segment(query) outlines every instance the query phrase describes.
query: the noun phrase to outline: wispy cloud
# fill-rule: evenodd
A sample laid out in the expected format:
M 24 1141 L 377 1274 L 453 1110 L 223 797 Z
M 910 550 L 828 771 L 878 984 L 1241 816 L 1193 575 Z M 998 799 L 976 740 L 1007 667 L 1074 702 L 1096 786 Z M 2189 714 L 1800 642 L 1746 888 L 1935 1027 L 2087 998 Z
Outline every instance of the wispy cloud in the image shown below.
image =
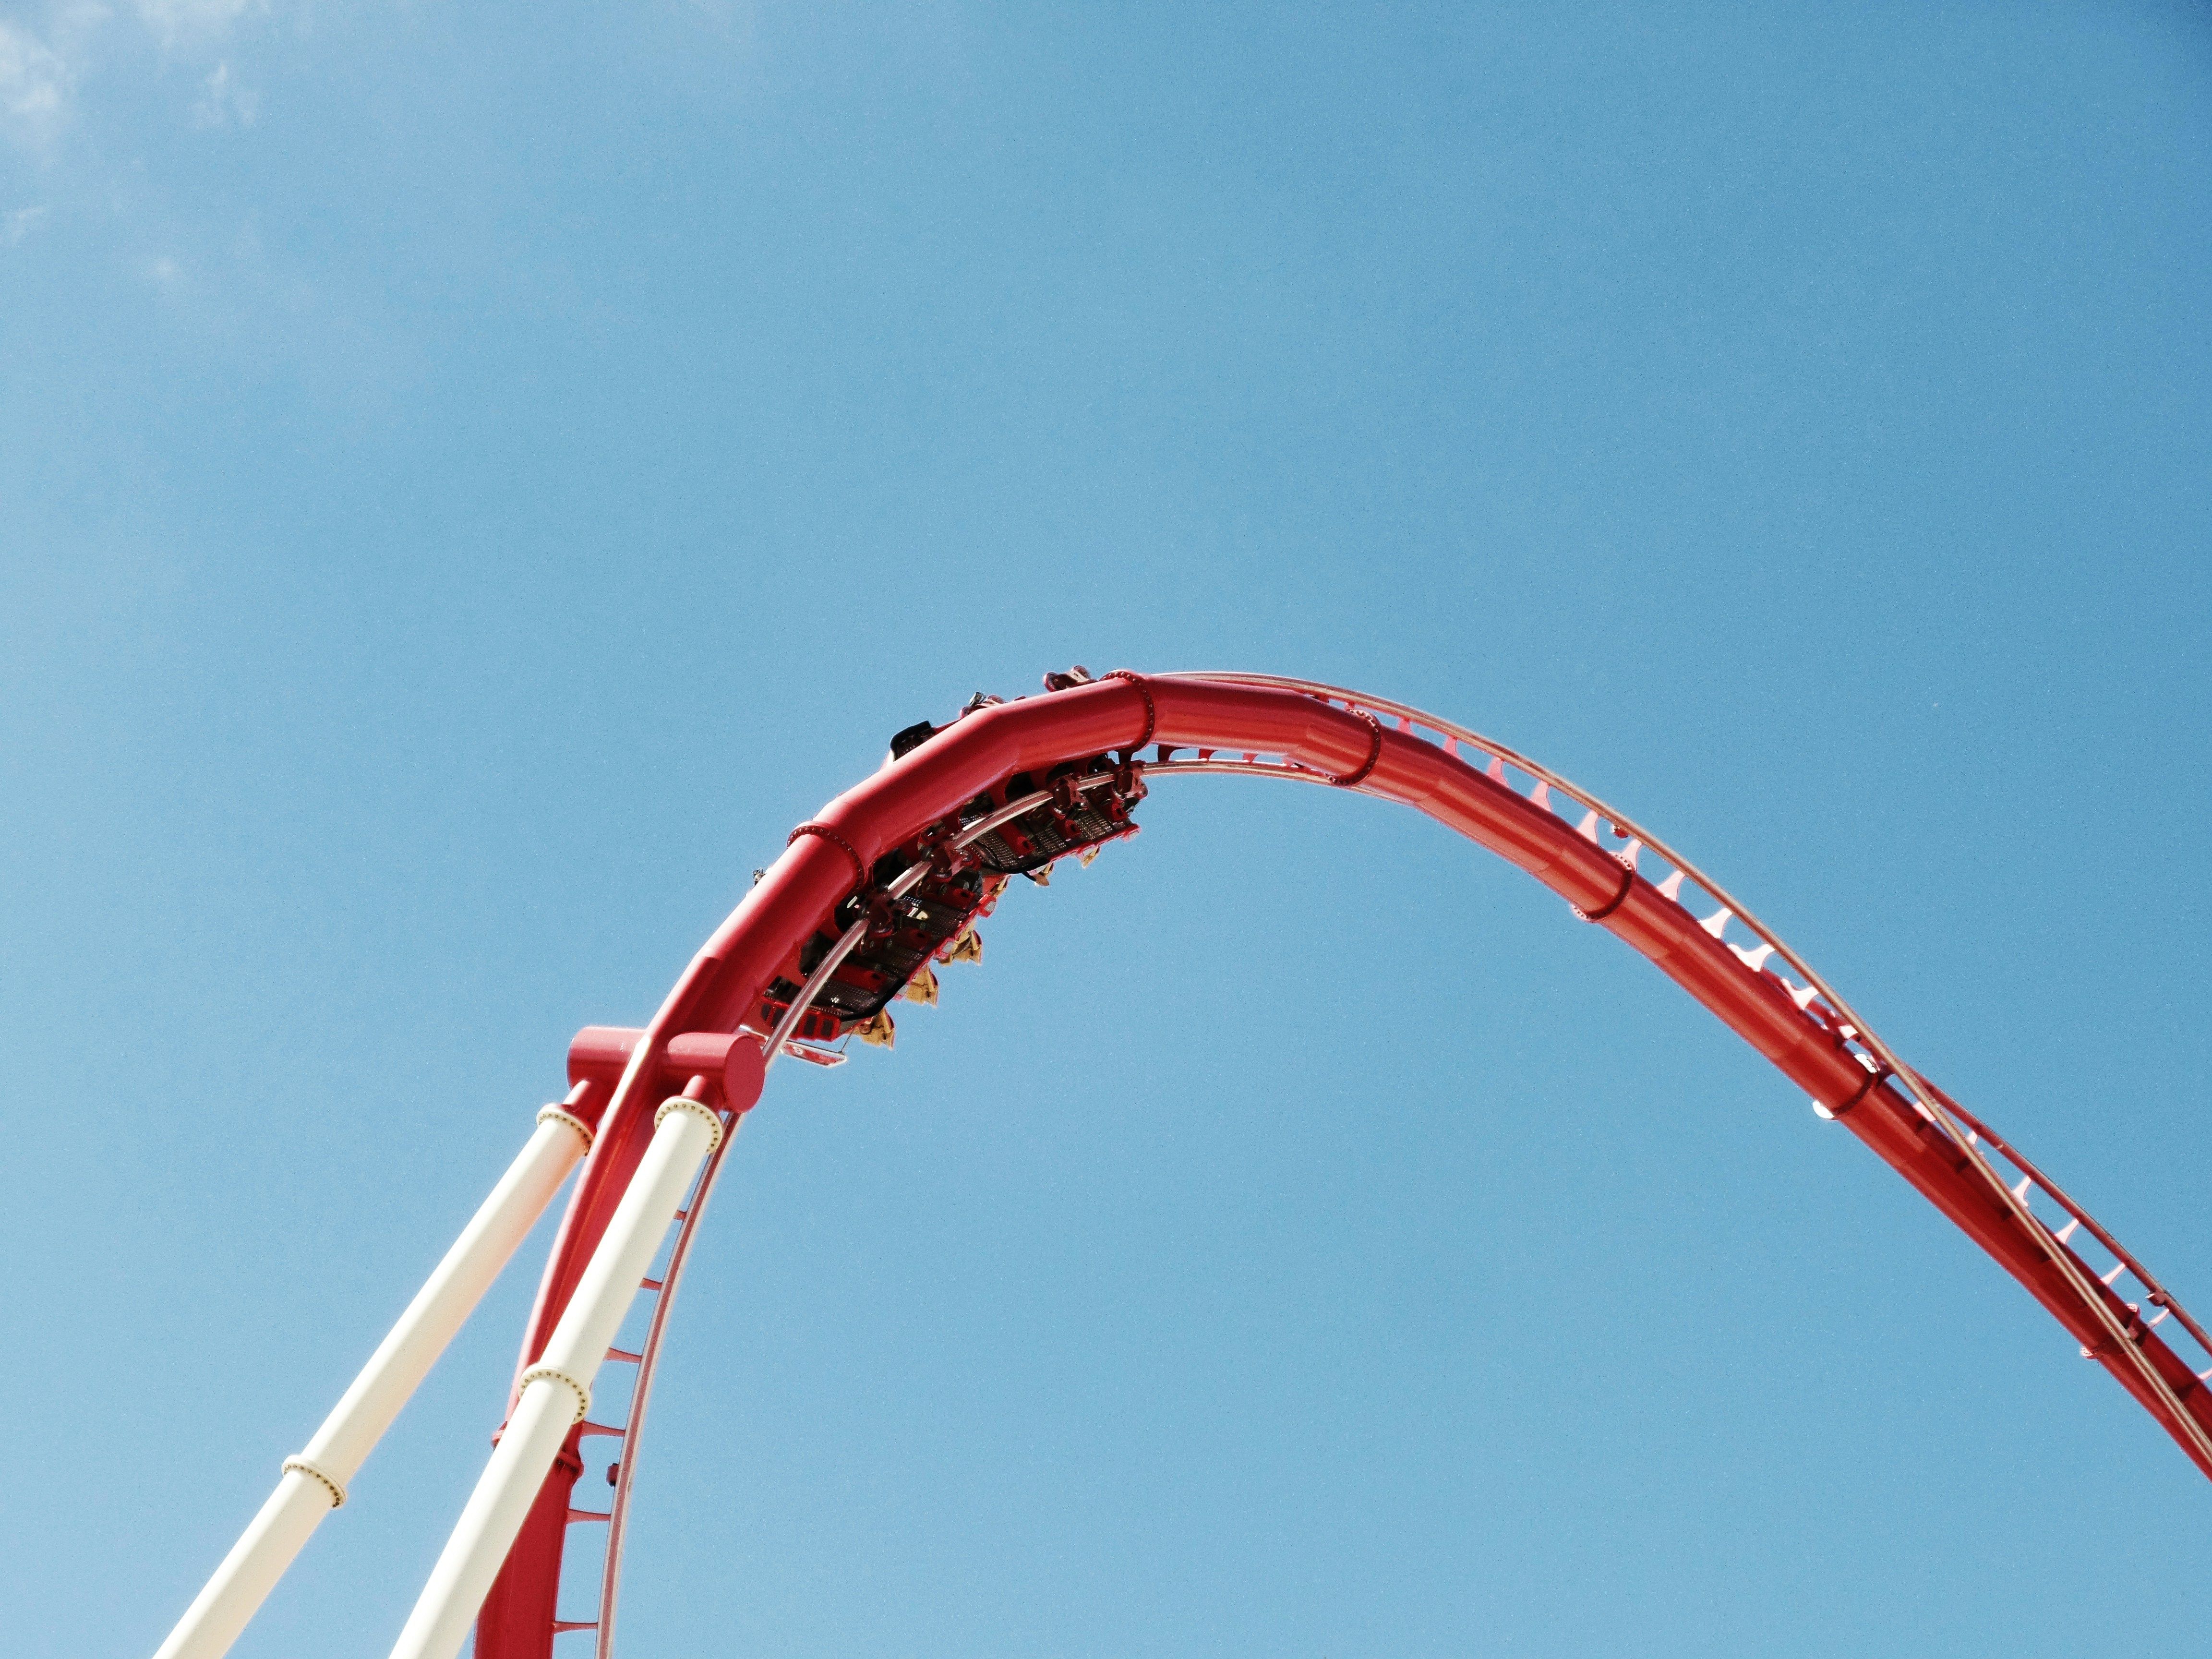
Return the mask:
M 0 123 L 4 123 L 9 137 L 39 148 L 52 141 L 64 118 L 76 80 L 69 62 L 46 41 L 23 27 L 0 19 Z
M 237 83 L 228 61 L 221 61 L 202 82 L 202 94 L 193 104 L 191 113 L 194 125 L 204 128 L 225 126 L 234 120 L 240 126 L 252 126 L 258 111 L 258 94 Z
M 263 9 L 253 0 L 135 0 L 135 10 L 142 21 L 167 46 L 190 40 L 206 40 L 220 38 L 246 11 Z
M 33 232 L 47 216 L 49 210 L 44 205 L 35 205 L 11 210 L 0 216 L 0 246 L 15 246 Z
M 40 16 L 36 5 L 13 6 L 13 18 L 0 18 L 0 139 L 39 154 L 52 150 L 105 70 L 112 73 L 120 61 L 155 48 L 167 63 L 216 60 L 185 115 L 197 127 L 250 126 L 257 112 L 258 94 L 240 82 L 232 53 L 222 51 L 248 15 L 266 15 L 272 0 L 125 0 L 119 9 L 108 0 L 49 0 Z

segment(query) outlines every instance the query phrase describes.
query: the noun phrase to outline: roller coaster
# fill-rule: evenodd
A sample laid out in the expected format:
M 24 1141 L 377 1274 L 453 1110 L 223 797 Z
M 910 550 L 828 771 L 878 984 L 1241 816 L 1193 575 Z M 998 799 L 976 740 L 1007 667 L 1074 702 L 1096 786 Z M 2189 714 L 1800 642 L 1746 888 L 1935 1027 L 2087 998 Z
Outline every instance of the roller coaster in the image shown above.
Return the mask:
M 1164 779 L 1235 775 L 1347 790 L 1411 806 L 1518 866 L 1645 957 L 1805 1092 L 1993 1258 L 2212 1476 L 2212 1340 L 2167 1289 L 2023 1153 L 1899 1056 L 1818 973 L 1716 881 L 1622 812 L 1498 741 L 1390 700 L 1302 680 L 1231 672 L 1101 675 L 1079 669 L 1045 676 L 1043 693 L 1007 702 L 979 695 L 942 726 L 924 721 L 897 733 L 884 766 L 793 831 L 785 850 L 688 964 L 646 1028 L 586 1028 L 569 1045 L 567 1096 L 543 1109 L 524 1149 L 306 1449 L 283 1463 L 277 1486 L 161 1649 L 156 1659 L 217 1659 L 230 1647 L 515 1249 L 580 1162 L 524 1335 L 520 1362 L 494 1451 L 392 1650 L 393 1659 L 453 1659 L 474 1627 L 476 1659 L 551 1659 L 562 1635 L 587 1636 L 597 1659 L 613 1654 L 623 1543 L 651 1388 L 680 1281 L 734 1136 L 778 1060 L 840 1066 L 853 1042 L 891 1044 L 895 1000 L 934 1001 L 937 969 L 981 957 L 980 924 L 1016 877 L 1048 884 L 1053 865 L 1133 835 L 1137 807 Z M 624 1410 L 594 1415 L 595 1387 L 606 1366 L 633 1368 Z M 607 1453 L 608 1506 L 579 1504 L 587 1449 Z M 654 1298 L 639 1347 L 614 1346 L 639 1296 Z M 579 1534 L 602 1528 L 592 1578 Z

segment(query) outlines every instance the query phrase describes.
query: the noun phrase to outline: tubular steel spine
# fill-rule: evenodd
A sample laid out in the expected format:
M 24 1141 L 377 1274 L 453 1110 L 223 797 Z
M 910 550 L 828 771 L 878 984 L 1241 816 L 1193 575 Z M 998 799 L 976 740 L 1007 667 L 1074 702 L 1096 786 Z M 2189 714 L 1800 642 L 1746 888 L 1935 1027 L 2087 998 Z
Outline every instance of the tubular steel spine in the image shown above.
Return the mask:
M 570 1082 L 605 1105 L 589 1123 L 554 1108 L 552 1121 L 591 1139 L 519 1355 L 497 1524 L 469 1511 L 449 1555 L 470 1535 L 472 1567 L 442 1561 L 402 1648 L 429 1656 L 451 1652 L 462 1620 L 476 1618 L 476 1659 L 550 1659 L 557 1633 L 593 1631 L 599 1659 L 611 1655 L 621 1559 L 641 1430 L 677 1286 L 729 1147 L 719 1118 L 691 1096 L 719 1091 L 732 1134 L 769 1065 L 787 1053 L 830 1065 L 840 1059 L 799 1036 L 884 1020 L 883 999 L 964 941 L 1012 872 L 1045 877 L 1050 860 L 1133 831 L 1128 811 L 1152 779 L 1198 775 L 1253 776 L 1334 787 L 1407 805 L 1515 864 L 1644 955 L 1862 1140 L 2018 1280 L 2212 1477 L 2212 1341 L 2169 1291 L 2037 1167 L 1899 1058 L 1803 959 L 1705 872 L 1613 807 L 1508 746 L 1406 705 L 1314 682 L 1237 673 L 1087 675 L 1048 676 L 1048 695 L 1006 703 L 979 696 L 949 726 L 902 732 L 894 759 L 793 831 L 784 852 L 697 954 L 643 1032 L 587 1027 L 570 1049 Z M 595 1618 L 559 1616 L 567 1528 L 586 1522 L 609 1528 Z M 660 1279 L 639 1278 L 653 1256 L 623 1201 L 643 1164 L 679 1225 Z M 584 1435 L 619 1436 L 623 1447 L 609 1511 L 571 1507 Z M 657 1109 L 718 1127 L 684 1189 L 653 1143 Z M 634 1295 L 606 1264 L 617 1255 L 658 1297 L 641 1353 L 611 1348 L 616 1303 Z M 639 1366 L 625 1422 L 592 1423 L 582 1413 L 601 1356 Z M 2116 1259 L 2100 1275 L 2068 1243 L 2081 1229 Z M 2157 1328 L 2171 1318 L 2200 1352 L 2187 1364 Z M 551 1462 L 533 1498 L 510 1474 Z M 1644 853 L 1671 867 L 1656 884 L 1638 871 Z M 486 1595 L 483 1561 L 513 1538 Z M 2057 1228 L 2036 1213 L 2037 1194 L 2066 1218 Z M 1685 885 L 1718 908 L 1699 919 Z M 2139 1301 L 2114 1288 L 2124 1274 L 2142 1287 Z M 1583 810 L 1578 823 L 1561 816 L 1553 797 Z M 662 1100 L 687 1075 L 684 1099 Z
M 690 1030 L 731 1030 L 750 1009 L 785 951 L 815 931 L 879 858 L 902 847 L 925 844 L 945 814 L 1012 775 L 1118 750 L 1131 774 L 1147 780 L 1194 774 L 1254 775 L 1337 787 L 1413 805 L 1516 863 L 1640 951 L 1850 1127 L 2023 1284 L 2212 1476 L 2212 1413 L 2200 1378 L 2150 1328 L 2170 1316 L 2212 1356 L 2199 1325 L 2068 1197 L 1900 1060 L 1826 981 L 1720 885 L 1640 825 L 1512 748 L 1402 704 L 1314 682 L 1228 673 L 1145 676 L 1123 672 L 1012 704 L 981 704 L 823 810 L 703 949 L 655 1024 L 655 1041 Z M 478 1659 L 548 1659 L 561 1557 L 559 1530 L 524 1531 L 501 1580 L 538 1589 L 489 1602 L 477 1633 Z M 636 1132 L 628 1077 L 602 1132 L 605 1175 L 581 1183 L 549 1272 L 525 1358 L 557 1311 L 599 1215 L 618 1197 L 622 1135 Z M 2065 1242 L 2081 1225 L 2142 1282 L 2157 1313 L 2147 1319 L 2097 1278 Z M 815 987 L 858 941 L 866 920 L 844 931 L 781 1020 L 768 1054 L 780 1054 Z M 610 1656 L 622 1528 L 611 1527 L 597 1628 L 599 1659 Z M 1038 806 L 1048 793 L 1036 790 L 966 827 L 967 842 Z M 2039 1189 L 2070 1218 L 2060 1233 L 2037 1218 L 2028 1200 Z M 1719 907 L 1701 921 L 1686 908 L 1686 881 Z M 1673 868 L 1656 886 L 1636 868 L 1645 851 Z M 2009 1187 L 1983 1154 L 1986 1145 L 2021 1174 Z M 1554 793 L 1586 814 L 1574 825 L 1553 810 Z M 646 1399 L 641 1388 L 626 1431 L 636 1436 Z M 655 1352 L 666 1320 L 663 1306 L 647 1342 Z M 1140 766 L 1134 750 L 1154 744 L 1160 757 Z M 1801 985 L 1766 965 L 1771 958 L 1796 972 Z M 626 1444 L 620 1497 L 626 1498 L 631 1450 Z M 1732 925 L 1755 942 L 1730 942 Z
M 2114 1243 L 2021 1160 L 2012 1159 L 2024 1176 L 2019 1188 L 2010 1187 L 1982 1155 L 1977 1141 L 1984 1138 L 1947 1097 L 1908 1067 L 1808 964 L 1722 887 L 1648 831 L 1560 776 L 1480 734 L 1403 705 L 1315 683 L 1247 674 L 1221 673 L 1172 677 L 1288 689 L 1395 714 L 1410 737 L 1417 722 L 1452 740 L 1466 741 L 1559 791 L 1669 862 L 1723 905 L 1717 921 L 1737 920 L 1770 951 L 1793 966 L 1832 1012 L 1836 1028 L 1873 1058 L 1869 1081 L 1853 1094 L 1853 1105 L 1891 1075 L 1905 1082 L 1920 1115 L 1937 1127 L 1963 1155 L 1996 1201 L 2028 1231 L 2112 1345 L 2084 1347 L 2094 1358 L 2118 1352 L 2148 1392 L 2132 1389 L 2209 1476 L 2212 1474 L 2212 1428 L 2184 1402 L 2192 1392 L 2202 1403 L 2206 1374 L 2190 1373 L 2181 1381 L 2166 1375 L 2142 1346 L 2147 1330 L 2122 1317 L 2129 1310 L 2106 1283 L 2094 1284 L 2087 1267 L 2033 1213 L 2026 1192 L 2038 1186 L 2093 1231 L 2160 1304 L 2171 1307 L 2203 1349 L 2212 1350 L 2201 1328 Z M 1634 882 L 1632 865 L 1629 882 L 1604 914 L 1616 910 Z

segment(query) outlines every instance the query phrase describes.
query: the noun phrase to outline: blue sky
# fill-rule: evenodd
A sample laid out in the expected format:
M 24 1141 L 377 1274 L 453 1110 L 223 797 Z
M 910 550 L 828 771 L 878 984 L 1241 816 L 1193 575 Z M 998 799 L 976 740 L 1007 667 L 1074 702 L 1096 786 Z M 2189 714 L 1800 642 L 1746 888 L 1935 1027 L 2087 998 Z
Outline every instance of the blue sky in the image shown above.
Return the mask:
M 890 732 L 1060 666 L 1249 667 L 1364 686 L 1489 731 L 1620 803 L 1741 892 L 1925 1070 L 2038 1157 L 2202 1311 L 2212 1312 L 2204 1081 L 2212 389 L 2212 27 L 2187 5 L 524 8 L 232 0 L 9 1 L 0 25 L 0 1030 L 7 1054 L 11 1454 L 0 1554 L 12 1652 L 149 1653 L 524 1136 L 578 1025 L 638 1023 L 790 827 L 874 763 Z M 2187 1650 L 2211 1617 L 2202 1477 L 2008 1279 L 1650 967 L 1505 866 L 1376 802 L 1194 780 L 1149 802 L 1141 838 L 1000 912 L 983 966 L 835 1075 L 778 1075 L 737 1150 L 689 1282 L 641 1468 L 625 1650 L 907 1656 L 2054 1655 Z M 237 1652 L 382 1656 L 485 1455 L 544 1238 L 507 1275 Z

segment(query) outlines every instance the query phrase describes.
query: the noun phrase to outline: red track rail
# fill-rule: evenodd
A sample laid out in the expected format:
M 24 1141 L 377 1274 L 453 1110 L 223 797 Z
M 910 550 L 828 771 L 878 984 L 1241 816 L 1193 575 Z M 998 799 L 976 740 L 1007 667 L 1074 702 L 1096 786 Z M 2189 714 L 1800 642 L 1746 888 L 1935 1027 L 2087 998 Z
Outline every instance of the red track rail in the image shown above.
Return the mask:
M 1189 772 L 1236 772 L 1345 787 L 1410 805 L 1514 863 L 1637 950 L 1848 1127 L 2010 1273 L 2166 1428 L 2203 1474 L 2212 1477 L 2212 1402 L 2201 1374 L 2154 1329 L 2170 1316 L 2210 1359 L 2205 1333 L 2110 1235 L 2002 1141 L 1900 1060 L 1801 959 L 1705 875 L 1604 804 L 1501 744 L 1404 706 L 1306 683 L 1227 674 L 1110 679 L 975 712 L 833 801 L 776 862 L 690 963 L 654 1019 L 607 1110 L 562 1225 L 526 1334 L 520 1371 L 536 1360 L 649 1139 L 661 1051 L 684 1032 L 732 1032 L 750 1018 L 780 964 L 854 890 L 856 872 L 910 842 L 1007 776 L 1105 752 L 1161 745 L 1149 779 Z M 567 1527 L 601 1517 L 570 1506 L 580 1462 L 574 1437 L 542 1492 L 478 1619 L 477 1659 L 549 1659 L 556 1632 L 594 1630 L 601 1655 L 610 1652 L 620 1526 L 612 1527 L 599 1620 L 556 1621 Z M 650 1346 L 654 1347 L 716 1165 L 702 1178 L 662 1291 Z M 2083 1227 L 2118 1260 L 2100 1274 L 2067 1241 Z M 641 1384 L 626 1431 L 624 1496 L 646 1392 Z M 1646 849 L 1673 867 L 1656 884 L 1636 869 Z M 2140 1283 L 2151 1317 L 2113 1287 L 2124 1274 Z M 1684 887 L 1703 890 L 1721 908 L 1700 921 Z M 2068 1218 L 2057 1230 L 2033 1212 L 2039 1194 Z M 1554 793 L 1584 809 L 1579 823 L 1559 816 Z M 1778 957 L 1803 978 L 1796 984 L 1767 964 Z M 1988 1161 L 1990 1152 L 2012 1166 L 2015 1184 Z M 1728 940 L 1731 925 L 1752 935 L 1748 946 Z

